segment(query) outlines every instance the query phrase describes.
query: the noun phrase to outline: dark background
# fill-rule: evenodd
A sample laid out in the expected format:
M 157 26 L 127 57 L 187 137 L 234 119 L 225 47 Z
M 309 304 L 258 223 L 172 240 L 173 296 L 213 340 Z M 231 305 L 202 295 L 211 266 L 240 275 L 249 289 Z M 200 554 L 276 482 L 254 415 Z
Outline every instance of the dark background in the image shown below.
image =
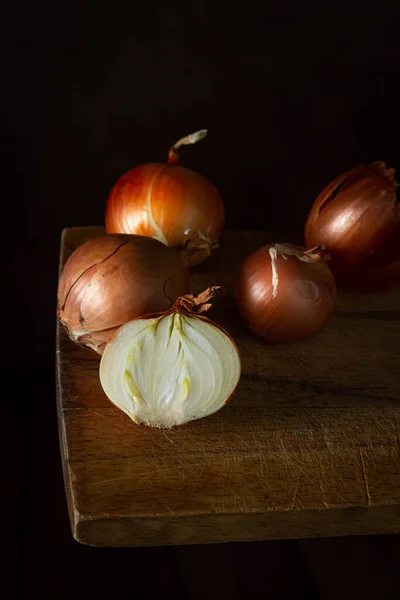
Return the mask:
M 335 176 L 363 161 L 380 159 L 400 168 L 399 126 L 400 9 L 375 2 L 265 2 L 261 8 L 248 1 L 239 9 L 206 0 L 137 3 L 72 1 L 15 2 L 2 20 L 3 133 L 6 148 L 3 181 L 3 297 L 7 305 L 1 358 L 3 386 L 9 381 L 0 414 L 3 432 L 5 523 L 11 534 L 5 580 L 18 587 L 9 597 L 44 598 L 84 597 L 84 593 L 117 599 L 148 598 L 155 591 L 174 590 L 177 598 L 219 597 L 240 598 L 262 592 L 273 598 L 317 598 L 392 597 L 399 585 L 400 538 L 395 536 L 240 544 L 185 548 L 106 550 L 85 548 L 73 541 L 69 531 L 60 465 L 55 407 L 54 358 L 55 310 L 59 243 L 62 227 L 102 224 L 107 196 L 115 180 L 125 171 L 140 163 L 164 160 L 169 146 L 183 135 L 207 126 L 210 136 L 199 145 L 185 150 L 183 162 L 212 180 L 225 198 L 228 227 L 301 231 L 310 206 L 319 190 Z

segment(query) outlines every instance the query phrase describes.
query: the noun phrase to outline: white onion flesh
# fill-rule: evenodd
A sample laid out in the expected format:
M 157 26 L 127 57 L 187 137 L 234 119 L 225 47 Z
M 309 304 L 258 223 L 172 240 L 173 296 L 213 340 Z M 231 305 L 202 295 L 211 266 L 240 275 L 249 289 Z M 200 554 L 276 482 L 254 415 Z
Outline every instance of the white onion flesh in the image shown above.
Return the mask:
M 110 400 L 136 423 L 159 428 L 168 428 L 211 415 L 224 406 L 235 389 L 240 377 L 240 363 L 239 352 L 230 337 L 222 330 L 207 319 L 189 316 L 180 312 L 174 312 L 155 318 L 134 320 L 121 327 L 106 348 L 102 357 L 100 367 L 100 380 L 104 391 Z

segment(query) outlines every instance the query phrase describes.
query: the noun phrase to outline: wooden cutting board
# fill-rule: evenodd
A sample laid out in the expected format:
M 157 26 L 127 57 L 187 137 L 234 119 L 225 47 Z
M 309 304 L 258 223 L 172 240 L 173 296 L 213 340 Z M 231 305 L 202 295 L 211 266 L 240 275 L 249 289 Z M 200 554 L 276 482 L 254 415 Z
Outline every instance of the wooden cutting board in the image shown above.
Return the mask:
M 268 241 L 284 241 L 270 234 L 228 231 L 213 258 L 197 268 L 190 279 L 194 293 L 217 283 L 224 287 L 209 316 L 226 328 L 236 341 L 242 356 L 242 378 L 230 405 L 212 416 L 166 432 L 138 426 L 106 399 L 98 379 L 99 356 L 70 342 L 61 326 L 57 331 L 58 409 L 62 458 L 72 532 L 77 541 L 96 546 L 116 546 L 190 544 L 244 540 L 400 532 L 400 289 L 378 295 L 340 294 L 338 311 L 325 330 L 307 342 L 272 346 L 247 331 L 238 318 L 231 295 L 236 271 L 245 256 Z M 100 227 L 68 228 L 62 234 L 61 267 L 77 245 L 105 231 Z

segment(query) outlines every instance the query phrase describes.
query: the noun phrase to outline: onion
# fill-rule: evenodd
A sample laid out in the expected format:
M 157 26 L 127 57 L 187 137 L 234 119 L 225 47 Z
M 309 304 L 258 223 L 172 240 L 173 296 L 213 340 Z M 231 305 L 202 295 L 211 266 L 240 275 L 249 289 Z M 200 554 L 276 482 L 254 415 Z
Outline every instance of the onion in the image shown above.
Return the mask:
M 215 244 L 223 230 L 224 222 L 224 207 L 222 199 L 216 188 L 205 178 L 193 171 L 176 165 L 179 159 L 177 150 L 183 145 L 193 144 L 205 137 L 207 130 L 201 130 L 178 141 L 170 150 L 167 164 L 152 163 L 136 167 L 125 174 L 115 183 L 109 196 L 106 211 L 106 233 L 128 233 L 152 237 L 169 246 L 182 246 L 194 230 L 204 240 Z
M 60 277 L 58 291 L 58 316 L 65 327 L 70 338 L 78 344 L 89 347 L 101 354 L 107 341 L 112 337 L 115 329 L 134 318 L 149 312 L 167 310 L 177 298 L 189 290 L 188 273 L 181 256 L 175 249 L 169 248 L 154 239 L 131 235 L 110 235 L 95 238 L 80 246 L 69 258 Z
M 360 166 L 343 174 L 330 183 L 318 196 L 309 214 L 305 230 L 306 246 L 325 245 L 332 257 L 330 266 L 338 281 L 350 287 L 364 289 L 377 289 L 400 284 L 400 204 L 396 192 L 397 186 L 394 169 L 387 169 L 385 163 L 379 161 L 367 166 Z
M 106 347 L 100 363 L 100 379 L 104 392 L 113 403 L 122 410 L 136 423 L 158 428 L 168 428 L 211 415 L 225 405 L 233 393 L 239 381 L 241 367 L 238 349 L 226 331 L 200 314 L 211 306 L 208 302 L 218 288 L 214 286 L 196 297 L 188 295 L 177 300 L 172 309 L 163 314 L 134 320 L 122 326 Z
M 272 342 L 288 342 L 307 338 L 322 328 L 334 309 L 336 300 L 336 287 L 335 280 L 325 261 L 330 258 L 323 248 L 317 247 L 309 250 L 289 244 L 278 244 L 263 246 L 247 258 L 240 269 L 235 295 L 237 306 L 240 314 L 251 330 L 256 334 Z

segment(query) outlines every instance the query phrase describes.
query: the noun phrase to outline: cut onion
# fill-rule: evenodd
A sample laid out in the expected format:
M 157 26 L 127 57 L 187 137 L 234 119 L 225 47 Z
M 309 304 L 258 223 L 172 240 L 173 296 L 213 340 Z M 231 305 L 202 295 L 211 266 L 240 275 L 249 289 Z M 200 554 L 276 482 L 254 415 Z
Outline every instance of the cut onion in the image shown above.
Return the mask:
M 239 381 L 241 368 L 239 352 L 234 342 L 222 328 L 203 316 L 196 314 L 210 308 L 207 302 L 217 289 L 212 288 L 196 298 L 189 295 L 178 300 L 170 312 L 146 318 L 136 319 L 122 326 L 105 348 L 100 365 L 100 380 L 104 391 L 110 400 L 136 423 L 156 428 L 169 428 L 211 415 L 223 407 L 232 395 Z

